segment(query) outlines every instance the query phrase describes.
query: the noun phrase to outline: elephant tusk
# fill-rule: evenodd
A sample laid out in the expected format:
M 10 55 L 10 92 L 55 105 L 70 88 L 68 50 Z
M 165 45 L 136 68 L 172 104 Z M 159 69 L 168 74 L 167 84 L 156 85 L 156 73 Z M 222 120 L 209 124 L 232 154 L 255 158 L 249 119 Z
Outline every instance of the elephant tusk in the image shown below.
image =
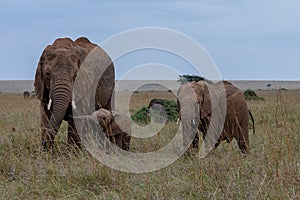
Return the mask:
M 178 117 L 176 124 L 179 124 L 180 120 Z
M 74 101 L 75 97 L 75 92 L 73 89 L 72 94 L 72 100 L 71 105 L 72 103 L 72 107 L 75 111 L 76 107 L 75 100 Z
M 47 109 L 50 110 L 52 104 L 52 100 L 50 98 L 48 105 L 47 104 Z
M 192 121 L 193 125 L 197 124 L 196 123 L 194 117 Z
M 72 100 L 72 108 L 75 109 L 76 109 L 76 105 L 74 100 Z

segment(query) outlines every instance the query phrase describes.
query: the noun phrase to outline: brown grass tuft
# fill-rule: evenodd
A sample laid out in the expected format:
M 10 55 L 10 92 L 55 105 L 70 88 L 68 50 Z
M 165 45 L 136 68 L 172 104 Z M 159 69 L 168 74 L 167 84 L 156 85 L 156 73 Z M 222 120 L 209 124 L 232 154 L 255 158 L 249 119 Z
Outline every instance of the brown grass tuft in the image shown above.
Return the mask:
M 288 91 L 257 91 L 258 95 L 264 98 L 266 102 L 249 101 L 248 104 L 255 118 L 257 134 L 250 134 L 251 154 L 246 157 L 240 153 L 235 140 L 232 144 L 222 143 L 216 151 L 210 153 L 205 159 L 200 159 L 195 156 L 183 156 L 169 167 L 155 172 L 144 174 L 129 174 L 113 170 L 103 165 L 86 152 L 75 153 L 66 146 L 66 123 L 62 127 L 56 138 L 56 151 L 53 155 L 40 151 L 39 106 L 37 99 L 24 100 L 22 95 L 14 95 L 0 94 L 0 189 L 1 199 L 124 199 L 300 199 L 300 90 L 290 90 Z M 159 134 L 147 140 L 133 139 L 131 149 L 133 151 L 146 152 L 161 148 L 172 138 L 177 127 L 176 123 L 169 123 Z M 130 102 L 130 111 L 135 112 L 143 106 L 147 105 L 152 98 L 175 98 L 171 93 L 135 93 Z M 116 98 L 124 97 L 125 93 L 119 93 Z

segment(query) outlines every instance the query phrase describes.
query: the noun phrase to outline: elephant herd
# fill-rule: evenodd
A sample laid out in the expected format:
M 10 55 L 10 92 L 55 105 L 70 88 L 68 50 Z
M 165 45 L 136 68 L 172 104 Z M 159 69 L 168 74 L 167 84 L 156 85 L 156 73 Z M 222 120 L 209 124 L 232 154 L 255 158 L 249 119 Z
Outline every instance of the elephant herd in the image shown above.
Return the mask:
M 97 45 L 92 43 L 86 37 L 80 37 L 74 41 L 68 38 L 59 38 L 55 40 L 53 44 L 47 46 L 40 57 L 36 71 L 34 84 L 36 97 L 39 99 L 41 112 L 41 139 L 43 150 L 53 150 L 55 137 L 63 120 L 68 121 L 68 143 L 77 145 L 80 149 L 82 145 L 81 139 L 76 129 L 74 111 L 78 105 L 88 104 L 91 102 L 85 102 L 78 98 L 74 103 L 74 86 L 78 71 L 84 72 L 90 70 L 83 63 L 91 52 L 97 49 L 100 61 L 96 63 L 97 67 L 103 71 L 101 76 L 95 85 L 95 96 L 90 106 L 95 110 L 82 117 L 90 118 L 95 121 L 109 139 L 112 142 L 124 150 L 129 150 L 131 137 L 131 120 L 128 116 L 115 112 L 113 104 L 114 100 L 115 76 L 115 70 L 113 62 L 107 53 Z M 252 119 L 254 131 L 254 121 L 243 94 L 240 90 L 227 81 L 223 81 L 213 84 L 209 84 L 203 81 L 186 83 L 178 89 L 177 100 L 179 114 L 178 119 L 182 121 L 183 139 L 185 143 L 185 134 L 193 136 L 190 148 L 198 148 L 198 144 L 199 140 L 198 131 L 202 132 L 203 140 L 209 135 L 211 126 L 216 126 L 220 133 L 213 144 L 215 149 L 223 140 L 230 142 L 235 138 L 242 153 L 249 153 L 249 137 L 248 133 L 249 123 L 249 118 Z M 222 123 L 215 123 L 214 116 L 218 117 Z M 83 90 L 87 90 L 84 81 L 81 85 Z M 225 119 L 221 119 L 222 113 Z

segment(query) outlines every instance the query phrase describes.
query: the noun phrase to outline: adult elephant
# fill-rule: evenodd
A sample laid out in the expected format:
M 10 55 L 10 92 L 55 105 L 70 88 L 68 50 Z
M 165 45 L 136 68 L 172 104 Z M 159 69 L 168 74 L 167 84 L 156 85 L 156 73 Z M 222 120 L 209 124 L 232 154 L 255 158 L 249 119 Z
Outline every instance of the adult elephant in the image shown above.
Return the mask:
M 48 45 L 44 50 L 41 56 L 36 70 L 34 86 L 36 95 L 41 104 L 41 133 L 42 145 L 45 150 L 52 149 L 53 147 L 55 136 L 63 120 L 68 121 L 68 143 L 75 144 L 80 147 L 81 141 L 76 129 L 72 114 L 72 96 L 74 84 L 79 70 L 83 73 L 90 74 L 92 73 L 84 61 L 91 52 L 96 50 L 98 58 L 96 60 L 98 64 L 93 64 L 93 60 L 89 60 L 88 62 L 103 71 L 98 83 L 96 83 L 96 92 L 94 102 L 95 110 L 102 108 L 110 110 L 112 109 L 112 105 L 111 101 L 113 97 L 113 92 L 115 84 L 115 77 L 114 66 L 111 59 L 107 53 L 95 44 L 91 43 L 86 37 L 81 37 L 74 41 L 69 38 L 57 38 L 52 45 Z M 81 82 L 82 87 L 81 90 L 86 90 L 85 84 L 87 83 Z M 89 76 L 86 76 L 86 82 L 92 81 Z
M 198 139 L 197 129 L 203 133 L 203 139 L 205 140 L 210 124 L 215 130 L 213 137 L 217 137 L 214 144 L 214 148 L 217 148 L 221 141 L 231 142 L 233 138 L 235 138 L 242 153 L 249 153 L 249 137 L 248 133 L 249 121 L 249 113 L 252 120 L 253 126 L 253 131 L 255 130 L 253 117 L 247 106 L 247 104 L 243 94 L 239 89 L 227 81 L 223 81 L 213 84 L 209 84 L 204 81 L 194 82 L 188 83 L 180 87 L 178 91 L 177 97 L 179 113 L 179 119 L 182 119 L 183 123 L 183 128 L 184 134 L 193 135 L 192 147 L 198 148 Z M 212 100 L 215 101 L 214 107 L 217 114 L 215 116 L 219 117 L 222 116 L 222 110 L 226 111 L 223 115 L 225 119 L 224 123 L 220 124 L 221 118 L 212 123 Z M 221 89 L 223 92 L 224 101 L 222 101 Z M 219 130 L 222 134 L 215 133 Z M 222 108 L 221 104 L 225 105 Z M 189 132 L 196 132 L 192 134 Z

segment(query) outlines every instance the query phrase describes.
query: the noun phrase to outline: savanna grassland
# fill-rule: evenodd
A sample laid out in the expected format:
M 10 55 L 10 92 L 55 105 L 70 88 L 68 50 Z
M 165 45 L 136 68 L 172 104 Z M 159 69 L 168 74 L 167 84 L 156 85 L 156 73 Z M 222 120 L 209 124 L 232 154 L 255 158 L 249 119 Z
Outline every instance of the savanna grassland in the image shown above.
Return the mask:
M 204 159 L 198 159 L 197 154 L 190 156 L 185 155 L 168 167 L 151 173 L 139 174 L 132 174 L 117 171 L 103 165 L 84 150 L 79 152 L 69 147 L 66 143 L 66 135 L 67 125 L 63 124 L 56 138 L 56 145 L 54 154 L 41 151 L 39 123 L 39 104 L 37 99 L 24 100 L 21 95 L 7 94 L 0 94 L 0 199 L 300 199 L 300 90 L 290 90 L 288 91 L 257 91 L 266 101 L 248 101 L 248 105 L 254 116 L 256 124 L 256 131 L 254 135 L 250 129 L 251 154 L 247 156 L 241 154 L 235 141 L 231 144 L 224 142 Z M 177 128 L 177 124 L 172 122 L 167 124 L 158 135 L 148 140 L 132 139 L 131 151 L 149 152 L 158 149 L 167 143 L 172 137 Z M 135 93 L 130 102 L 130 111 L 135 112 L 141 107 L 147 105 L 152 98 L 175 98 L 171 93 L 156 93 Z M 122 104 L 122 96 L 126 93 L 116 95 Z

